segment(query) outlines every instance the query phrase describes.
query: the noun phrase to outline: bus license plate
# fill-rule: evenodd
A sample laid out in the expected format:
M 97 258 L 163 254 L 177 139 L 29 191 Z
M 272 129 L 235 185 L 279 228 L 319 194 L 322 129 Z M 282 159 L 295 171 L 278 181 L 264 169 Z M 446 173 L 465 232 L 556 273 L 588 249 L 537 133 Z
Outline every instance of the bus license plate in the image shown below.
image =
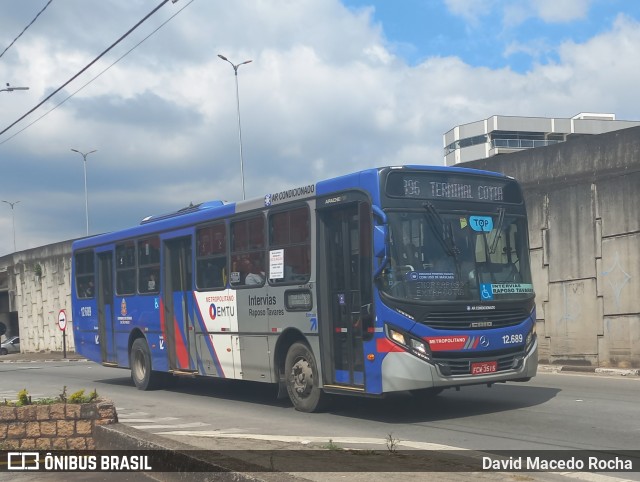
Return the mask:
M 496 372 L 497 370 L 497 361 L 489 361 L 487 362 L 479 362 L 471 364 L 471 375 L 478 375 Z

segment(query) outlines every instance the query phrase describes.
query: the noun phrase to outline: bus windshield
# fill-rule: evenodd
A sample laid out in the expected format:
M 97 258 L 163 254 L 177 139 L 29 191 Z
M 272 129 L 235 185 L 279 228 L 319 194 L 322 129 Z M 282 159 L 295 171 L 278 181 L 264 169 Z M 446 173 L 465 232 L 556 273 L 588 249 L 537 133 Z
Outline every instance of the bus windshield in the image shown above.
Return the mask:
M 528 241 L 525 217 L 509 214 L 502 208 L 493 213 L 441 213 L 430 203 L 424 203 L 424 211 L 387 211 L 390 236 L 390 261 L 378 281 L 382 291 L 391 297 L 418 302 L 440 302 L 444 301 L 485 302 L 524 300 L 534 296 L 528 259 Z

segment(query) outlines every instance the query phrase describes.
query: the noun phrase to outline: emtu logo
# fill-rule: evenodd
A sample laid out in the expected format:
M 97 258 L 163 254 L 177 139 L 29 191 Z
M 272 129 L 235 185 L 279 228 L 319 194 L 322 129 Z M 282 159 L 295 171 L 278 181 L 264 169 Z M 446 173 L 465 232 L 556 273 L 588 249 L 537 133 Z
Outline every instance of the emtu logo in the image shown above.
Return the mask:
M 211 320 L 215 320 L 217 316 L 217 312 L 216 305 L 212 303 L 209 308 L 209 313 Z

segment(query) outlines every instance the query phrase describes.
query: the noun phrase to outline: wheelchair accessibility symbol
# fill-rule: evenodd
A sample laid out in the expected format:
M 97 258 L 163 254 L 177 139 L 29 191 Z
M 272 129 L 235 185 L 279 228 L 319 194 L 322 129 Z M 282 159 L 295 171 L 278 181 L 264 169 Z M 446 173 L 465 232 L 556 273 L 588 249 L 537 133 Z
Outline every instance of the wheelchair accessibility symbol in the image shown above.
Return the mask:
M 480 284 L 480 289 L 481 299 L 484 300 L 492 300 L 493 298 L 492 285 L 490 284 Z

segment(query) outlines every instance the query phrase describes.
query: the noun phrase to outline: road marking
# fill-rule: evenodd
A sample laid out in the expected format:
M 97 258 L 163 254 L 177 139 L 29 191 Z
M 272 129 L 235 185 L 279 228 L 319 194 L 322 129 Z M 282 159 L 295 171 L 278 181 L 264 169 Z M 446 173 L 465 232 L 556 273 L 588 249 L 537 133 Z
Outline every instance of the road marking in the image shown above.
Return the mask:
M 151 415 L 150 413 L 144 412 L 137 412 L 121 413 L 122 410 L 127 410 L 122 408 L 116 407 L 116 410 L 120 418 L 121 417 L 129 417 L 133 416 L 140 417 L 147 417 Z
M 140 429 L 149 429 L 153 430 L 158 429 L 167 429 L 174 428 L 178 429 L 183 428 L 194 428 L 199 427 L 210 426 L 210 424 L 199 422 L 194 422 L 192 423 L 176 424 L 172 425 L 168 424 L 157 424 L 133 425 L 129 425 L 133 428 Z
M 164 417 L 152 419 L 150 418 L 133 418 L 123 417 L 119 415 L 119 421 L 129 424 L 134 423 L 150 423 L 163 422 L 167 422 L 180 419 L 176 417 Z

